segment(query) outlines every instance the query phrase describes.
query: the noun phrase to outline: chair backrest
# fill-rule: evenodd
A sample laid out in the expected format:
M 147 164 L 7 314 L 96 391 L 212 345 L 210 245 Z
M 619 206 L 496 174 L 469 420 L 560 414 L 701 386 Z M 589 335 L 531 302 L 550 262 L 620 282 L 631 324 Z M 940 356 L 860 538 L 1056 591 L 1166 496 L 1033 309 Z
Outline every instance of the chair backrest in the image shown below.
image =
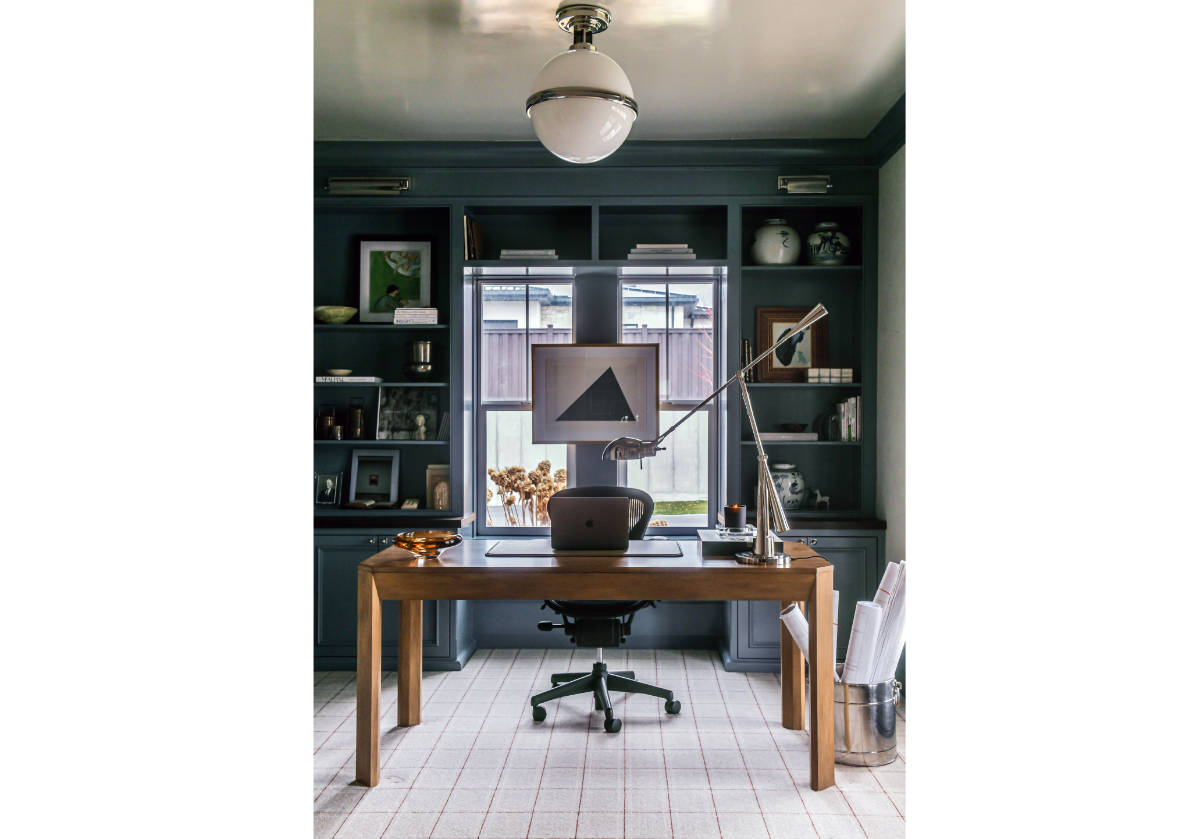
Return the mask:
M 654 503 L 649 494 L 636 488 L 609 486 L 585 486 L 566 488 L 555 494 L 565 497 L 625 497 L 630 500 L 629 511 L 629 538 L 633 540 L 642 539 L 653 513 Z

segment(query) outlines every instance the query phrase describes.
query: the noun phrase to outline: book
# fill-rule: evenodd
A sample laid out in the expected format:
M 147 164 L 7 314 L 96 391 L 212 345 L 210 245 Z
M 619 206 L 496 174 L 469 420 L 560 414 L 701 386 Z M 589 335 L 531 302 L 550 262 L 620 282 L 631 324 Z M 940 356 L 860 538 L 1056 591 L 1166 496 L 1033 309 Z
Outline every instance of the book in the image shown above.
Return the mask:
M 648 243 L 637 243 L 635 247 L 637 249 L 688 249 L 689 247 L 686 243 L 682 244 L 670 244 Z
M 438 310 L 434 308 L 398 308 L 393 311 L 393 325 L 405 325 L 420 324 L 424 325 L 437 324 L 438 320 Z
M 381 377 L 371 376 L 315 376 L 315 383 L 380 383 L 383 381 Z
M 556 257 L 556 249 L 502 249 L 500 254 L 502 258 L 515 256 L 528 257 Z
M 474 260 L 482 258 L 483 244 L 482 228 L 474 218 L 464 214 L 464 235 L 465 259 Z
M 692 248 L 652 248 L 638 247 L 630 251 L 631 254 L 636 253 L 674 254 L 675 253 L 693 253 Z
M 627 259 L 640 259 L 679 260 L 696 259 L 695 253 L 642 253 L 630 252 Z
M 819 440 L 817 432 L 760 432 L 759 437 L 763 442 L 772 441 L 798 442 Z

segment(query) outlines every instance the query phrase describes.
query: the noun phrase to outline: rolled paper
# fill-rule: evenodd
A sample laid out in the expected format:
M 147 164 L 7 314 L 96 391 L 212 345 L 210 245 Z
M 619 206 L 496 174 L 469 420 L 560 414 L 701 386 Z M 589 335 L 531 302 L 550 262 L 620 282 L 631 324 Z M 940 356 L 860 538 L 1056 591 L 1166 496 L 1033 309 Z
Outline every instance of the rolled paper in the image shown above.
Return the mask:
M 834 663 L 834 677 L 836 683 L 841 681 L 836 668 L 838 643 L 837 642 L 839 621 L 838 617 L 839 613 L 839 590 L 833 589 L 832 611 L 833 619 L 832 642 L 832 652 L 831 659 Z
M 797 604 L 793 603 L 781 611 L 780 618 L 804 656 L 806 660 L 809 652 L 809 626 L 805 617 L 799 609 Z M 833 631 L 831 660 L 836 664 L 837 634 L 837 613 L 838 591 L 833 590 Z M 835 666 L 834 675 L 835 681 L 840 681 Z
M 884 608 L 886 618 L 886 612 L 900 574 L 900 564 L 893 562 L 889 562 L 882 580 L 874 597 L 874 602 Z
M 877 646 L 876 660 L 871 672 L 871 682 L 886 681 L 894 677 L 905 642 L 906 602 L 906 565 L 900 564 L 895 586 L 890 596 L 885 618 L 881 626 Z
M 849 639 L 846 659 L 842 674 L 842 681 L 851 684 L 870 684 L 875 665 L 876 649 L 882 618 L 882 608 L 872 601 L 857 601 Z
M 780 618 L 802 653 L 807 658 L 809 647 L 809 630 L 807 621 L 795 602 L 781 611 Z

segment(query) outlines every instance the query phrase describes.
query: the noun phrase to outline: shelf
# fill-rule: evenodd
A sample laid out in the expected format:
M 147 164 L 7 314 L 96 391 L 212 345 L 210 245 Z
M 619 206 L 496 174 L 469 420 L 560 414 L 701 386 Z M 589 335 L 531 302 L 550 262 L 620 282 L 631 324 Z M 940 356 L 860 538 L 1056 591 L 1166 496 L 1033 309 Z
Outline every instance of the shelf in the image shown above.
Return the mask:
M 314 507 L 314 516 L 323 517 L 335 516 L 349 518 L 383 518 L 388 517 L 409 518 L 444 519 L 459 519 L 463 516 L 448 510 L 425 509 L 409 510 L 403 510 L 396 508 L 370 509 L 364 509 L 333 507 Z
M 569 269 L 584 268 L 602 268 L 621 267 L 633 269 L 644 268 L 660 268 L 667 267 L 681 269 L 700 267 L 706 268 L 725 267 L 729 264 L 727 260 L 719 259 L 673 260 L 666 259 L 660 260 L 641 259 L 637 260 L 611 259 L 586 260 L 562 258 L 557 260 L 469 260 L 464 263 L 464 268 L 508 268 L 513 269 L 557 267 Z
M 392 381 L 384 381 L 382 382 L 314 382 L 315 387 L 359 388 L 390 387 L 448 387 L 448 382 L 414 382 Z
M 861 441 L 796 441 L 764 440 L 762 442 L 764 447 L 771 446 L 821 446 L 844 447 L 854 447 L 863 445 Z M 740 441 L 742 446 L 755 446 L 754 440 L 744 441 Z
M 342 529 L 391 527 L 400 528 L 410 528 L 428 522 L 429 526 L 456 529 L 467 527 L 476 519 L 476 513 L 463 514 L 445 510 L 402 510 L 396 509 L 364 510 L 329 507 L 314 507 L 314 525 L 316 529 L 329 528 Z
M 886 530 L 886 522 L 872 516 L 864 516 L 861 510 L 805 510 L 785 510 L 792 528 L 784 533 L 784 537 L 798 530 L 841 529 Z M 747 523 L 755 524 L 757 516 L 756 508 L 747 508 Z M 719 512 L 718 523 L 724 518 Z M 796 526 L 802 522 L 802 526 Z
M 320 446 L 364 446 L 373 447 L 410 446 L 449 446 L 452 441 L 444 440 L 372 440 L 313 440 L 314 444 Z
M 770 389 L 775 388 L 782 389 L 805 388 L 862 388 L 862 382 L 842 383 L 820 383 L 798 382 L 753 382 L 746 385 L 751 388 L 763 388 Z
M 388 330 L 403 331 L 443 330 L 450 327 L 446 324 L 413 324 L 397 325 L 385 323 L 348 323 L 344 324 L 314 324 L 314 329 L 318 332 L 349 331 L 382 332 Z
M 750 265 L 744 265 L 741 269 L 743 273 L 765 273 L 769 274 L 786 273 L 797 273 L 812 276 L 825 275 L 834 276 L 861 273 L 862 265 L 821 266 L 793 264 L 794 265 L 770 265 L 766 266 Z

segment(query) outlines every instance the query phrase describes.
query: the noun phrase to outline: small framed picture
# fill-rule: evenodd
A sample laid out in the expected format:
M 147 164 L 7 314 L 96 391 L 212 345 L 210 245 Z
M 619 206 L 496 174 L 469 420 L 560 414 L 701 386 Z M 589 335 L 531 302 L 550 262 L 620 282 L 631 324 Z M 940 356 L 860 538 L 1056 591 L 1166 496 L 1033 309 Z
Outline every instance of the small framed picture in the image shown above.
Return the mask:
M 341 503 L 342 473 L 314 474 L 314 504 L 324 506 L 336 506 Z
M 430 242 L 387 241 L 375 239 L 360 239 L 360 288 L 359 317 L 362 322 L 393 323 L 395 309 L 401 308 L 429 306 L 432 267 Z
M 531 346 L 532 386 L 532 442 L 536 444 L 551 443 L 606 443 L 624 436 L 653 441 L 658 435 L 658 344 L 642 344 L 535 344 Z
M 349 495 L 349 502 L 359 502 L 370 501 L 383 504 L 394 504 L 398 501 L 399 450 L 384 450 L 354 449 L 352 455 L 352 460 Z
M 781 344 L 763 361 L 758 364 L 756 372 L 758 380 L 764 382 L 805 382 L 808 368 L 827 366 L 827 349 L 828 345 L 827 318 L 823 318 L 806 330 Z M 756 316 L 756 346 L 761 350 L 769 347 L 781 338 L 786 331 L 794 329 L 813 307 L 760 307 L 755 310 Z
M 444 510 L 450 510 L 450 464 L 431 464 L 426 467 L 426 505 L 427 509 Z

